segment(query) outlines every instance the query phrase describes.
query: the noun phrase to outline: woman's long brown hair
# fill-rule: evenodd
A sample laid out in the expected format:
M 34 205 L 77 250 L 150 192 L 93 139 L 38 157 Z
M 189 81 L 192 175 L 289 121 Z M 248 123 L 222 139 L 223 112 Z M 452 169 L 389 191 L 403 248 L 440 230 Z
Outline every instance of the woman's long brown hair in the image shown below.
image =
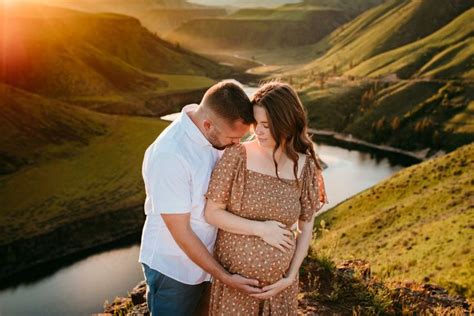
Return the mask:
M 277 177 L 280 179 L 278 175 L 278 164 L 275 157 L 276 150 L 282 145 L 282 152 L 286 154 L 294 163 L 293 172 L 298 185 L 299 185 L 298 176 L 298 153 L 309 154 L 316 164 L 319 169 L 322 169 L 314 150 L 313 143 L 308 134 L 307 116 L 302 104 L 297 94 L 291 86 L 287 84 L 279 82 L 270 82 L 261 86 L 254 95 L 252 101 L 253 105 L 262 107 L 265 109 L 271 134 L 276 143 L 273 153 L 273 160 Z

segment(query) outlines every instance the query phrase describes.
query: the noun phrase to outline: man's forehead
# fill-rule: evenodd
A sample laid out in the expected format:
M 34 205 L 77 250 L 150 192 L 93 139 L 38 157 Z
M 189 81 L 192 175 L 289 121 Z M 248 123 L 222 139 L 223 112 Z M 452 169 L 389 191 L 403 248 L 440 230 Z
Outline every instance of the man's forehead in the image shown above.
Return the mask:
M 236 133 L 236 137 L 240 137 L 239 135 L 246 132 L 250 127 L 250 125 L 246 124 L 241 120 L 235 120 L 237 121 L 229 122 L 223 121 L 222 130 L 224 132 L 229 135 L 226 136 L 231 136 Z

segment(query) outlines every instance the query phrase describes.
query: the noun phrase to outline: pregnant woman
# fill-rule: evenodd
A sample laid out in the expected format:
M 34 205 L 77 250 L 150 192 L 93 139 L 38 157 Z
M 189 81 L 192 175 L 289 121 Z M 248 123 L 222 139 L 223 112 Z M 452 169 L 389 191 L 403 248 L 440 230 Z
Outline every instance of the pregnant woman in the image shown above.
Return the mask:
M 263 293 L 248 295 L 227 286 L 218 280 L 214 280 L 211 292 L 210 315 L 297 315 L 298 270 L 308 250 L 312 236 L 314 214 L 326 203 L 326 198 L 320 165 L 312 143 L 307 133 L 307 119 L 302 105 L 295 91 L 287 84 L 272 82 L 264 85 L 256 92 L 253 98 L 255 123 L 254 124 L 255 140 L 227 148 L 214 169 L 206 196 L 207 202 L 205 213 L 208 222 L 220 228 L 215 246 L 214 255 L 224 268 L 230 272 L 258 280 Z M 277 244 L 269 244 L 259 237 L 234 233 L 229 228 L 229 221 L 236 221 L 238 217 L 252 220 L 267 221 L 272 220 L 283 224 L 289 231 L 298 224 L 298 232 Z

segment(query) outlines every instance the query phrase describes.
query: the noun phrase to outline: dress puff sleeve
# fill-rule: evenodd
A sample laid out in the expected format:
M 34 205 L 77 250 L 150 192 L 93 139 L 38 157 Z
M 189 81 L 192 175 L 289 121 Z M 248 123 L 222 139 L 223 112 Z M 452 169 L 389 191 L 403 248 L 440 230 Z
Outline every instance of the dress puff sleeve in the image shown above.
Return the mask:
M 243 145 L 239 144 L 226 148 L 222 156 L 216 165 L 212 173 L 207 192 L 204 197 L 218 203 L 229 205 L 231 202 L 231 197 L 235 200 L 237 191 L 243 191 L 243 181 L 241 169 L 245 167 L 243 159 L 244 159 L 242 151 L 245 150 Z
M 301 211 L 299 219 L 303 221 L 309 222 L 312 218 L 315 212 L 319 211 L 327 202 L 327 198 L 324 185 L 324 181 L 322 175 L 322 170 L 319 169 L 314 161 L 311 156 L 306 157 L 309 160 L 305 169 L 302 181 L 302 192 L 300 200 L 301 204 Z

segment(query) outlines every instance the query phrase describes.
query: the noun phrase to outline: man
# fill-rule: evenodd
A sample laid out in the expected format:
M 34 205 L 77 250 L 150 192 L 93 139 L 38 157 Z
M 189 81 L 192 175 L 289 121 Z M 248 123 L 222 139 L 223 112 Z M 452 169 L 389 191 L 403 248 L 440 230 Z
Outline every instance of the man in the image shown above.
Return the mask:
M 179 118 L 166 128 L 146 151 L 143 164 L 143 175 L 146 191 L 145 212 L 147 216 L 143 231 L 139 261 L 142 263 L 147 285 L 147 295 L 148 305 L 152 315 L 192 315 L 198 304 L 211 276 L 234 288 L 249 294 L 261 292 L 257 281 L 230 274 L 211 256 L 216 236 L 216 228 L 208 224 L 204 218 L 205 197 L 212 170 L 219 156 L 219 150 L 236 143 L 249 131 L 249 126 L 253 121 L 253 109 L 249 99 L 238 83 L 228 80 L 217 83 L 207 91 L 199 105 L 193 104 L 184 107 Z M 276 235 L 282 230 L 278 227 L 268 235 Z M 241 228 L 241 234 L 256 234 Z

